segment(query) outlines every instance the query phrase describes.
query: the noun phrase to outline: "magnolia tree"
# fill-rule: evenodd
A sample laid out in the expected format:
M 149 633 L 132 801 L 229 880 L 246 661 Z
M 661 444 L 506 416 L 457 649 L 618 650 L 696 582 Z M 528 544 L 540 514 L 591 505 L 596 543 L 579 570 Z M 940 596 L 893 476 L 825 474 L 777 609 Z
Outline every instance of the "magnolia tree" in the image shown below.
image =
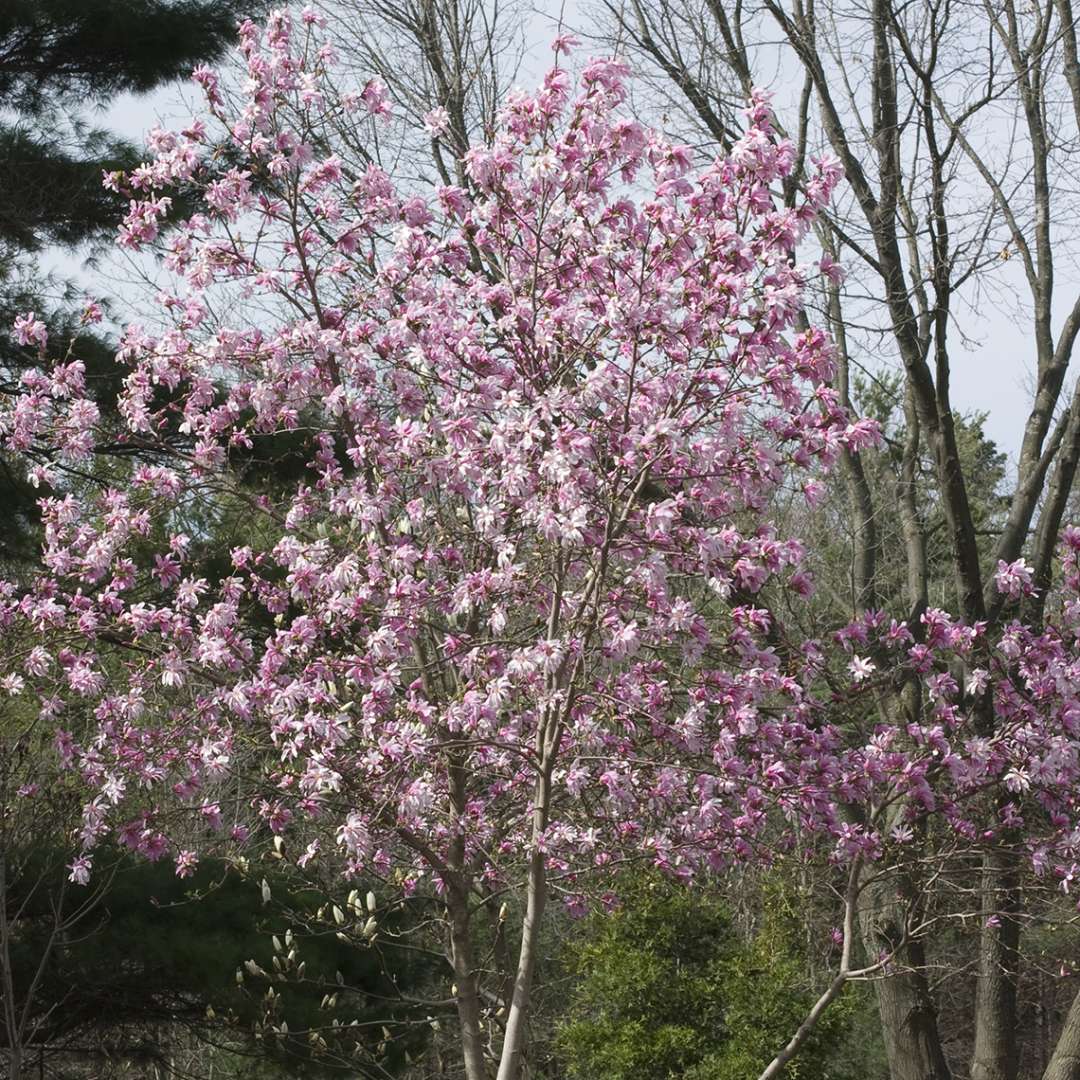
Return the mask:
M 873 424 L 851 423 L 836 402 L 830 342 L 801 316 L 802 286 L 834 264 L 800 265 L 793 253 L 840 177 L 834 161 L 822 160 L 794 203 L 777 196 L 797 154 L 773 129 L 765 94 L 749 103 L 747 130 L 728 155 L 695 168 L 690 150 L 622 115 L 627 72 L 619 60 L 587 60 L 574 78 L 558 58 L 535 93 L 508 96 L 493 141 L 466 154 L 467 184 L 401 191 L 375 160 L 390 106 L 379 82 L 342 93 L 318 16 L 279 14 L 239 36 L 247 78 L 236 100 L 200 68 L 208 115 L 180 132 L 153 132 L 154 160 L 108 182 L 131 196 L 119 243 L 160 252 L 176 283 L 161 293 L 161 327 L 128 326 L 118 358 L 128 370 L 115 428 L 89 400 L 77 355 L 47 363 L 45 328 L 29 313 L 15 331 L 42 359 L 2 408 L 2 436 L 41 486 L 45 541 L 36 577 L 0 593 L 6 688 L 56 727 L 56 753 L 87 793 L 72 881 L 89 881 L 95 847 L 108 837 L 190 874 L 203 846 L 274 847 L 287 858 L 436 902 L 443 912 L 466 1077 L 520 1077 L 544 906 L 555 897 L 574 909 L 605 888 L 613 866 L 639 858 L 686 880 L 786 852 L 830 866 L 839 899 L 835 979 L 763 1076 L 777 1076 L 847 979 L 888 975 L 895 951 L 921 927 L 899 926 L 877 955 L 856 956 L 853 930 L 868 883 L 905 862 L 914 835 L 938 828 L 943 861 L 1004 842 L 1023 849 L 1034 873 L 1068 890 L 1077 871 L 1080 704 L 1073 601 L 1043 630 L 1011 625 L 999 640 L 932 610 L 911 627 L 874 611 L 820 641 L 792 641 L 765 598 L 809 594 L 803 544 L 769 526 L 770 508 L 784 491 L 816 498 L 822 468 L 877 437 Z M 240 484 L 235 462 L 284 433 L 306 450 L 307 471 L 294 488 Z M 249 535 L 216 574 L 194 556 L 213 536 L 183 527 L 224 501 L 246 506 Z M 500 906 L 518 956 L 508 979 L 485 984 L 476 920 Z M 1019 601 L 1032 581 L 1020 562 L 1000 569 L 999 588 Z M 196 214 L 165 232 L 171 190 L 199 202 Z M 880 704 L 897 685 L 926 705 L 899 717 Z M 1075 593 L 1080 535 L 1067 534 L 1067 587 Z M 426 125 L 438 140 L 447 116 L 435 109 Z

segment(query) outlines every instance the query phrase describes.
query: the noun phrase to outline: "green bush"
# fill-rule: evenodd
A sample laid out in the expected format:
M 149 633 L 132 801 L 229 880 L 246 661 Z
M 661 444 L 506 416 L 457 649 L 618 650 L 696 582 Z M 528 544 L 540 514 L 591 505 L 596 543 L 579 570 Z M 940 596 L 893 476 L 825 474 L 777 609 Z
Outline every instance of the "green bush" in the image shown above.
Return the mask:
M 815 1000 L 793 913 L 778 892 L 767 896 L 764 920 L 749 942 L 739 935 L 720 896 L 701 888 L 683 888 L 653 876 L 621 883 L 622 906 L 614 912 L 590 916 L 568 947 L 566 960 L 572 987 L 556 1041 L 568 1074 L 576 1080 L 743 1080 L 757 1076 L 793 1034 Z M 797 1059 L 785 1071 L 786 1080 L 863 1080 L 869 1073 L 844 1061 L 843 1045 L 858 1016 L 868 1011 L 869 998 L 852 986 L 829 1009 Z

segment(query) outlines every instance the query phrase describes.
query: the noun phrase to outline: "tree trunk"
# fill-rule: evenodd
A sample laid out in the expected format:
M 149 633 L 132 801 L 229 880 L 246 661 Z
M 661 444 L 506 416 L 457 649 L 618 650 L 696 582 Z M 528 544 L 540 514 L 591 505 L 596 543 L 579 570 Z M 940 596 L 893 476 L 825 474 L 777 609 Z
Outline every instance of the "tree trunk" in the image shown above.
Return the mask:
M 980 934 L 978 977 L 975 1004 L 975 1040 L 970 1080 L 1016 1080 L 1019 1068 L 1019 1053 L 1016 1008 L 1019 935 L 1019 924 L 1015 916 L 1019 906 L 1018 885 L 1014 858 L 1007 852 L 990 851 L 984 857 L 982 877 L 983 925 Z
M 456 999 L 460 1025 L 462 1050 L 466 1080 L 488 1080 L 482 1034 L 480 1001 L 479 997 L 468 906 L 468 894 L 462 891 L 459 886 L 453 885 L 448 891 L 447 903 L 451 920 L 451 950 L 456 989 Z
M 942 1047 L 935 1009 L 926 979 L 926 959 L 921 941 L 913 940 L 900 945 L 892 965 L 901 969 L 875 983 L 891 1080 L 952 1080 Z M 864 888 L 860 908 L 860 929 L 868 959 L 872 960 L 884 949 L 889 950 L 902 939 L 907 906 L 896 894 L 896 879 L 871 882 Z
M 3 1023 L 8 1049 L 8 1080 L 22 1080 L 22 1033 L 15 997 L 14 973 L 11 957 L 11 943 L 12 933 L 8 915 L 7 900 L 7 863 L 2 850 L 0 850 L 0 1001 L 3 1005 Z
M 1074 999 L 1057 1042 L 1054 1052 L 1041 1080 L 1080 1080 L 1080 992 Z
M 891 1080 L 950 1080 L 950 1074 L 941 1045 L 936 1016 L 924 974 L 916 970 L 903 972 L 880 980 L 876 985 Z M 904 950 L 903 960 L 913 966 L 924 962 L 921 946 L 911 945 Z
M 498 1072 L 496 1080 L 520 1080 L 526 1030 L 540 931 L 547 892 L 546 871 L 543 853 L 535 849 L 531 852 L 526 912 L 523 926 L 521 946 Z

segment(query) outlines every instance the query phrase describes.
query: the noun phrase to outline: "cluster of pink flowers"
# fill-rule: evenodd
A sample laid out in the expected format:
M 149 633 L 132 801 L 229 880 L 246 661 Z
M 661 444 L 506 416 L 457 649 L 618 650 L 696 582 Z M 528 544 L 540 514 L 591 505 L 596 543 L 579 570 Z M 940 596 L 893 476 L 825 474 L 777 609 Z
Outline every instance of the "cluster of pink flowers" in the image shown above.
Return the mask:
M 222 837 L 245 840 L 252 825 L 282 836 L 317 834 L 300 861 L 337 852 L 347 872 L 392 875 L 409 887 L 462 869 L 498 881 L 536 847 L 565 879 L 633 854 L 681 875 L 806 845 L 839 862 L 879 858 L 910 841 L 917 820 L 935 814 L 971 845 L 1023 827 L 1035 869 L 1070 882 L 1080 861 L 1080 667 L 1075 660 L 1080 604 L 1066 605 L 1062 625 L 1038 631 L 1012 624 L 998 640 L 931 610 L 913 627 L 873 611 L 822 641 L 789 642 L 760 597 L 770 590 L 811 591 L 803 545 L 769 525 L 771 500 L 787 485 L 814 494 L 819 471 L 878 439 L 874 425 L 845 416 L 832 389 L 833 346 L 818 328 L 797 329 L 803 287 L 814 270 L 791 255 L 841 178 L 835 161 L 820 160 L 801 204 L 785 207 L 773 188 L 793 168 L 793 147 L 774 130 L 765 94 L 749 103 L 746 133 L 728 156 L 694 166 L 694 153 L 621 113 L 628 72 L 619 60 L 588 61 L 577 84 L 557 67 L 534 93 L 509 98 L 493 141 L 467 153 L 468 186 L 402 194 L 376 163 L 352 171 L 310 134 L 340 115 L 316 16 L 275 13 L 264 30 L 244 24 L 240 49 L 248 70 L 243 99 L 231 113 L 212 72 L 195 74 L 240 166 L 214 173 L 205 125 L 154 135 L 155 159 L 114 183 L 133 197 L 120 242 L 158 247 L 183 284 L 162 298 L 163 330 L 128 327 L 119 357 L 128 368 L 116 438 L 152 455 L 98 487 L 56 485 L 43 502 L 43 570 L 30 587 L 3 590 L 0 621 L 12 691 L 38 696 L 61 729 L 57 751 L 89 789 L 75 881 L 87 880 L 92 850 L 108 830 L 151 858 L 172 850 L 179 874 L 191 873 L 198 854 L 168 835 L 177 807 Z M 102 424 L 75 361 L 30 370 L 0 416 L 4 447 L 37 461 L 91 465 Z M 236 479 L 233 459 L 288 432 L 307 449 L 307 473 L 294 490 L 253 494 Z M 245 505 L 251 534 L 216 576 L 204 569 L 202 544 L 179 529 L 187 509 Z M 899 675 L 920 680 L 928 709 L 905 729 L 873 720 L 875 686 Z M 201 210 L 163 236 L 158 233 L 175 183 L 202 189 Z M 259 297 L 278 317 L 204 319 L 217 298 Z M 998 588 L 1017 601 L 1032 587 L 1023 562 L 999 568 Z M 368 82 L 359 96 L 374 121 L 389 110 L 385 89 Z M 29 315 L 16 328 L 21 341 L 44 344 L 44 328 Z M 1067 534 L 1067 587 L 1077 590 L 1077 536 Z M 439 136 L 448 118 L 437 110 L 425 122 Z
M 1021 558 L 1010 564 L 1003 561 L 999 561 L 994 579 L 997 590 L 1013 600 L 1017 600 L 1024 596 L 1029 596 L 1034 594 L 1033 569 Z
M 27 346 L 35 345 L 43 349 L 47 343 L 48 337 L 46 326 L 42 320 L 38 319 L 34 312 L 28 312 L 16 319 L 13 328 L 16 341 L 21 345 Z

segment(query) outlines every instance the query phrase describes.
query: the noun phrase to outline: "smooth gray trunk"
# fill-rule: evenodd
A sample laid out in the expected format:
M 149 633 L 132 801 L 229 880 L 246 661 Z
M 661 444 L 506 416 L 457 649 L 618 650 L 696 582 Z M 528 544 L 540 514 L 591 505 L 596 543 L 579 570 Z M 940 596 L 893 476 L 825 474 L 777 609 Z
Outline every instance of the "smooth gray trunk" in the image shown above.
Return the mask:
M 456 1000 L 461 1033 L 462 1051 L 466 1080 L 488 1080 L 481 1023 L 481 1012 L 468 906 L 468 894 L 461 894 L 455 887 L 450 890 L 448 905 L 451 918 L 451 941 L 452 959 L 456 988 Z
M 526 1033 L 540 932 L 547 894 L 546 869 L 542 852 L 535 850 L 531 853 L 527 901 L 519 959 L 496 1080 L 518 1080 L 521 1075 Z

